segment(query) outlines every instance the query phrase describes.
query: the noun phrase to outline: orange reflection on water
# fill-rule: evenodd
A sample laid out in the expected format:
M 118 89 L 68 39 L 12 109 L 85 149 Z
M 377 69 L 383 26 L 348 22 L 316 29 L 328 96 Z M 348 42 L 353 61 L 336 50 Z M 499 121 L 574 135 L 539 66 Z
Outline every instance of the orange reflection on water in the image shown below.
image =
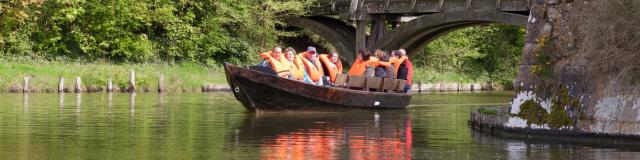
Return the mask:
M 362 159 L 372 160 L 379 159 L 411 159 L 412 143 L 412 133 L 409 119 L 404 125 L 392 127 L 378 128 L 360 128 L 356 129 L 352 128 L 346 129 L 337 128 L 301 130 L 278 135 L 273 138 L 264 140 L 261 146 L 261 154 L 263 159 L 272 159 L 276 160 L 287 159 L 342 159 L 346 158 L 359 160 Z
M 292 159 L 298 160 L 299 159 L 335 159 L 336 155 L 337 142 L 340 142 L 342 138 L 339 134 L 335 134 L 341 132 L 341 130 L 335 130 L 337 131 L 303 132 L 292 132 L 288 134 L 279 135 L 274 138 L 273 144 L 262 144 L 262 154 L 263 159 L 271 160 Z M 330 136 L 335 135 L 337 136 Z

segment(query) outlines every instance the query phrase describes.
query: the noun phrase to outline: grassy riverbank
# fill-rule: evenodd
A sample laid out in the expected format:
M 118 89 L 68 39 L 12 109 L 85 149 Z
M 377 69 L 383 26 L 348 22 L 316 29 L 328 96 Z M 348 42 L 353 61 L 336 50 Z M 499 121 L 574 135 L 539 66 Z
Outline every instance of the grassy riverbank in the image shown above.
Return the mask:
M 104 88 L 111 77 L 114 86 L 122 87 L 128 84 L 130 72 L 133 68 L 136 74 L 136 83 L 138 90 L 142 91 L 147 90 L 156 91 L 159 77 L 162 73 L 165 77 L 165 86 L 168 92 L 183 92 L 200 91 L 202 84 L 227 84 L 222 67 L 209 67 L 192 63 L 184 63 L 171 65 L 167 64 L 155 64 L 151 63 L 137 64 L 115 64 L 104 62 L 85 63 L 77 62 L 59 62 L 32 60 L 0 60 L 0 92 L 7 92 L 12 88 L 21 88 L 25 77 L 32 77 L 30 80 L 30 87 L 36 92 L 56 92 L 60 76 L 65 78 L 65 87 L 71 89 L 75 81 L 75 77 L 81 77 L 82 81 L 83 87 L 89 87 Z
M 127 64 L 116 64 L 105 62 L 70 62 L 66 61 L 60 62 L 56 61 L 11 59 L 13 60 L 0 59 L 0 92 L 10 92 L 12 89 L 22 91 L 24 81 L 24 77 L 30 77 L 30 87 L 33 92 L 56 92 L 60 77 L 65 78 L 65 88 L 72 90 L 76 77 L 81 77 L 83 88 L 85 91 L 89 88 L 104 90 L 109 79 L 111 78 L 115 88 L 127 87 L 130 73 L 133 68 L 136 75 L 136 85 L 138 91 L 156 91 L 158 86 L 158 81 L 161 74 L 165 76 L 165 87 L 168 92 L 199 92 L 204 84 L 227 85 L 222 66 L 208 66 L 192 63 L 169 64 L 155 63 Z M 414 83 L 438 83 L 442 82 L 449 83 L 482 83 L 489 81 L 486 79 L 471 79 L 467 78 L 462 74 L 455 72 L 439 72 L 432 69 L 424 68 L 414 68 Z

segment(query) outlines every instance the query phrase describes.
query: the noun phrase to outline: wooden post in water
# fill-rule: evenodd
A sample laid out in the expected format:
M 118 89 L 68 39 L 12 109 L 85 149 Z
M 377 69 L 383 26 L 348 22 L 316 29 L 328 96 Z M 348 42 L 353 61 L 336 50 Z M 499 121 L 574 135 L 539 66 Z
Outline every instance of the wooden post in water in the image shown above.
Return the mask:
M 127 89 L 128 91 L 129 92 L 135 92 L 135 73 L 133 69 L 132 68 L 130 75 L 129 85 Z
M 164 80 L 165 78 L 163 74 L 160 74 L 158 84 L 158 92 L 163 92 L 165 91 L 164 84 Z
M 61 77 L 59 79 L 58 89 L 58 93 L 63 93 L 64 91 L 64 79 L 65 78 Z
M 82 92 L 81 79 L 81 77 L 76 77 L 76 79 L 74 87 L 74 92 L 78 93 Z
M 112 80 L 110 77 L 108 80 L 106 89 L 108 93 L 113 92 L 113 87 Z
M 25 93 L 30 92 L 29 85 L 29 81 L 30 77 L 26 76 L 28 77 L 24 77 L 23 86 L 23 93 Z

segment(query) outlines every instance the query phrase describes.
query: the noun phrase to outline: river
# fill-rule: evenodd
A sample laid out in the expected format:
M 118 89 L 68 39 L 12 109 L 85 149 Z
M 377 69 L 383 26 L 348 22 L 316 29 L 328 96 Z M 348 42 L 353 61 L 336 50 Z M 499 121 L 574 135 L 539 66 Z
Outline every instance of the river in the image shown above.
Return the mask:
M 512 96 L 512 92 L 482 92 L 478 93 L 454 93 L 420 94 L 413 97 L 412 105 L 407 110 L 368 110 L 341 112 L 284 112 L 248 113 L 230 93 L 209 93 L 162 94 L 150 93 L 126 94 L 0 94 L 0 159 L 603 159 L 639 159 L 638 149 L 603 148 L 584 145 L 497 138 L 471 130 L 467 124 L 470 111 L 482 107 L 507 105 Z

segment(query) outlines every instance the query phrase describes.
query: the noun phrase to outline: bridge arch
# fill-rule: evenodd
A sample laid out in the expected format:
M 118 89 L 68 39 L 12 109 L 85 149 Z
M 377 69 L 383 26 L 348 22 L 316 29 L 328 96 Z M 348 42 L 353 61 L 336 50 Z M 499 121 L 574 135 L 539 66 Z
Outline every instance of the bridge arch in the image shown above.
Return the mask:
M 405 48 L 410 56 L 413 56 L 425 47 L 429 43 L 443 35 L 452 31 L 472 26 L 493 23 L 503 23 L 521 26 L 525 26 L 527 22 L 528 16 L 512 13 L 496 11 L 460 11 L 456 12 L 444 12 L 431 14 L 422 16 L 403 24 L 386 34 L 384 38 L 369 46 L 368 49 L 380 49 L 391 50 L 401 48 Z
M 355 43 L 355 39 L 356 31 L 355 27 L 349 25 L 345 22 L 340 20 L 329 17 L 321 16 L 312 16 L 310 17 L 285 17 L 285 23 L 290 26 L 297 28 L 303 28 L 308 30 L 316 34 L 329 43 L 333 45 L 336 49 L 338 53 L 342 56 L 343 62 L 350 63 L 354 59 Z

